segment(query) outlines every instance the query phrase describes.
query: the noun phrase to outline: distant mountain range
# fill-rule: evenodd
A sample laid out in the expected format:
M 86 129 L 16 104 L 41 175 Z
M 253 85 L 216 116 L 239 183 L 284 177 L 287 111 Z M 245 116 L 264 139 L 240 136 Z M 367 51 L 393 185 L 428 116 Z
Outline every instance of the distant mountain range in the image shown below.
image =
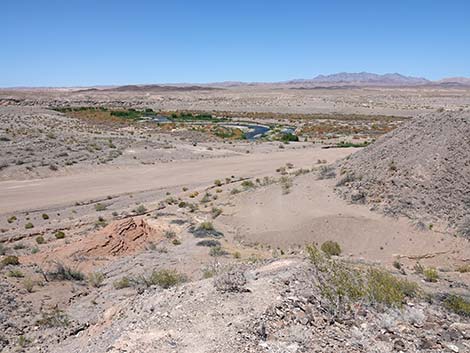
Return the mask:
M 342 72 L 340 73 L 325 75 L 319 75 L 311 79 L 290 80 L 288 83 L 322 83 L 345 84 L 369 84 L 392 85 L 422 85 L 431 83 L 431 81 L 421 77 L 406 76 L 396 73 L 378 74 L 365 72 L 353 73 Z
M 296 79 L 279 82 L 250 82 L 230 81 L 206 83 L 199 84 L 187 83 L 149 84 L 145 84 L 113 86 L 68 87 L 24 87 L 0 88 L 0 90 L 7 89 L 21 90 L 30 89 L 49 89 L 76 90 L 83 93 L 93 91 L 118 92 L 122 91 L 127 92 L 195 91 L 202 90 L 222 89 L 232 87 L 255 86 L 270 86 L 289 87 L 293 89 L 323 89 L 321 88 L 334 89 L 375 86 L 391 87 L 410 86 L 441 87 L 470 87 L 470 78 L 462 77 L 452 77 L 434 81 L 421 77 L 406 76 L 398 73 L 392 73 L 380 74 L 365 72 L 354 73 L 343 72 L 327 75 L 319 75 L 313 78 L 307 79 Z

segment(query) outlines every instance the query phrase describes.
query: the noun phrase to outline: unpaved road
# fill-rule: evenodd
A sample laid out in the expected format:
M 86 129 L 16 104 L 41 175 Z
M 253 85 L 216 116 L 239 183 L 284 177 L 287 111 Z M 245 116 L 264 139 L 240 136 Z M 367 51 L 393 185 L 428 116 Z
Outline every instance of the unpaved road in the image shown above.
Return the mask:
M 287 163 L 292 163 L 297 167 L 311 167 L 319 159 L 325 159 L 330 163 L 351 153 L 355 149 L 331 149 L 309 148 L 304 149 L 280 151 L 268 153 L 250 154 L 239 156 L 193 161 L 179 161 L 148 166 L 131 167 L 122 169 L 105 167 L 92 172 L 88 172 L 72 175 L 42 179 L 0 182 L 0 213 L 10 213 L 15 211 L 24 210 L 46 209 L 50 207 L 69 204 L 74 202 L 105 197 L 109 195 L 113 195 L 180 186 L 195 187 L 212 183 L 216 179 L 221 179 L 232 176 L 239 177 L 255 177 L 275 174 L 275 169 Z

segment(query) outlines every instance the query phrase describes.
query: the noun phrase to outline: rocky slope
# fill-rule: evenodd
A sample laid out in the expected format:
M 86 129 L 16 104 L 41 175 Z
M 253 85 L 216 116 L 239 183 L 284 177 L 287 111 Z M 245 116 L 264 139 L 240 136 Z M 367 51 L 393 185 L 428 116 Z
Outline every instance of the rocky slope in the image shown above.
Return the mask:
M 428 222 L 440 220 L 454 227 L 464 227 L 467 222 L 468 212 L 470 205 L 470 111 L 460 112 L 440 112 L 416 118 L 392 132 L 384 136 L 373 144 L 340 163 L 341 174 L 337 189 L 346 197 L 356 202 L 366 202 L 379 206 L 386 214 L 405 215 L 417 221 Z

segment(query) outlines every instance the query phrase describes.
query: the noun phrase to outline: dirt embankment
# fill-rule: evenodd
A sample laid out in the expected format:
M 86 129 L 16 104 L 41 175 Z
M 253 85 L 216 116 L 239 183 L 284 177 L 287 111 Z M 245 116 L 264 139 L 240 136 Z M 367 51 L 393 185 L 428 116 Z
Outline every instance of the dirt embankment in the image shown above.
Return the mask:
M 376 205 L 387 214 L 396 215 L 403 215 L 429 226 L 436 221 L 442 221 L 453 227 L 457 227 L 466 236 L 470 231 L 464 229 L 468 222 L 470 203 L 470 112 L 464 112 L 447 112 L 435 113 L 416 118 L 380 139 L 375 143 L 343 161 L 340 165 L 341 178 L 338 184 L 338 189 L 343 196 L 356 202 L 365 202 Z

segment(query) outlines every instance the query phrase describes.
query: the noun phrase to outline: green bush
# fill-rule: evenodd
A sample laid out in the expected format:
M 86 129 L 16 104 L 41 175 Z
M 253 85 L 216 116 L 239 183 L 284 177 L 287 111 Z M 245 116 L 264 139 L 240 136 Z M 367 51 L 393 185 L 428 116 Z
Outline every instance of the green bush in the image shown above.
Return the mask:
M 17 256 L 9 255 L 11 256 L 5 256 L 7 257 L 3 258 L 1 264 L 5 266 L 10 265 L 15 266 L 20 264 L 19 260 Z
M 56 239 L 61 239 L 65 238 L 65 233 L 62 231 L 56 231 L 54 235 Z
M 175 270 L 161 269 L 163 270 L 153 271 L 148 280 L 148 285 L 157 285 L 165 289 L 172 287 L 186 281 L 186 277 Z
M 7 222 L 11 224 L 12 223 L 16 221 L 17 219 L 17 217 L 16 216 L 12 216 L 8 218 L 7 221 Z
M 460 315 L 465 316 L 470 316 L 470 301 L 456 295 L 451 295 L 445 299 L 443 303 L 446 308 Z
M 321 246 L 321 250 L 326 254 L 329 256 L 339 256 L 341 253 L 341 249 L 340 245 L 337 242 L 329 240 L 327 241 L 325 241 Z
M 425 281 L 430 282 L 437 282 L 437 281 L 439 277 L 438 273 L 436 269 L 431 267 L 424 270 L 423 273 Z
M 139 205 L 135 210 L 134 208 L 134 212 L 139 215 L 142 215 L 146 213 L 147 212 L 147 208 L 143 205 Z

